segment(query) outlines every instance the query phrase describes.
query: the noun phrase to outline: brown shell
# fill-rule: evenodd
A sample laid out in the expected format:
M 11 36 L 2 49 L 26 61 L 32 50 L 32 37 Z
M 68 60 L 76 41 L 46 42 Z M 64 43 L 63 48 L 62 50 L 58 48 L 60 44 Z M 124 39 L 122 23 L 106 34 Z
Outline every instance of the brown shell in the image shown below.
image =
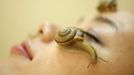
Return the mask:
M 84 35 L 82 31 L 79 29 L 75 27 L 66 27 L 68 28 L 63 28 L 65 29 L 61 30 L 56 34 L 55 39 L 56 42 L 61 45 L 69 45 L 74 42 L 80 40 L 78 41 L 83 40 Z
M 100 2 L 97 8 L 97 9 L 100 13 L 111 12 L 116 12 L 117 10 L 117 4 L 116 0 L 100 0 Z

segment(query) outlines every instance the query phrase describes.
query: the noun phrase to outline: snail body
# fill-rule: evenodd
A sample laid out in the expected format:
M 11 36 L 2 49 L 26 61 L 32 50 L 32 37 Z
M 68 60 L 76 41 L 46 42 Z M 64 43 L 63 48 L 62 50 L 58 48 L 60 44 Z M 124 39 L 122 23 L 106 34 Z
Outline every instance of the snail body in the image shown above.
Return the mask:
M 55 41 L 61 46 L 68 46 L 73 44 L 77 45 L 77 46 L 82 48 L 84 51 L 88 52 L 92 59 L 91 63 L 95 64 L 96 62 L 97 64 L 98 58 L 97 54 L 94 48 L 89 44 L 84 41 L 84 33 L 85 35 L 84 31 L 78 28 L 72 27 L 68 27 L 58 32 L 55 37 Z

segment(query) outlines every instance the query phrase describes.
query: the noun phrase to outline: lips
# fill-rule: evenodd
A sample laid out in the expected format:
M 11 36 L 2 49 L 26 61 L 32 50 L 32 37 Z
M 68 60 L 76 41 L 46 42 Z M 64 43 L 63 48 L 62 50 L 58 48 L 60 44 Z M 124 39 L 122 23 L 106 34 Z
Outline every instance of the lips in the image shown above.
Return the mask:
M 22 42 L 20 45 L 16 45 L 12 47 L 11 52 L 12 53 L 18 54 L 26 57 L 31 60 L 33 59 L 33 58 L 30 48 L 28 41 L 26 41 Z

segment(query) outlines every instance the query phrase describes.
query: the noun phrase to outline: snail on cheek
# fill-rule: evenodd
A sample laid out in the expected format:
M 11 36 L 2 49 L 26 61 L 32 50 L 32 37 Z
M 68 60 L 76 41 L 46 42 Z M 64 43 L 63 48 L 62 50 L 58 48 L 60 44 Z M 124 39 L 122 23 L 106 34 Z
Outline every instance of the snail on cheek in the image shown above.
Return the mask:
M 97 54 L 95 50 L 90 44 L 85 42 L 84 39 L 85 32 L 82 30 L 78 28 L 74 27 L 66 27 L 65 29 L 61 30 L 57 33 L 55 37 L 55 41 L 56 41 L 58 45 L 65 47 L 67 47 L 71 45 L 75 45 L 74 44 L 78 46 L 79 47 L 81 47 L 84 51 L 88 52 L 92 59 L 90 64 L 96 64 L 98 60 L 98 58 Z

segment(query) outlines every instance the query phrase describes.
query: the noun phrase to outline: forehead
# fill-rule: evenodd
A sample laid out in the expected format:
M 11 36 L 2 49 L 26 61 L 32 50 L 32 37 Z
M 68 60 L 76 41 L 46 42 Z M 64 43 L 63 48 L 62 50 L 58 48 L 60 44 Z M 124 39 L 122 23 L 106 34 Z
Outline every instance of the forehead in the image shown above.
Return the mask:
M 134 15 L 132 13 L 126 12 L 116 12 L 118 13 L 108 14 L 99 15 L 101 16 L 109 19 L 113 21 L 117 26 L 120 30 L 133 30 L 134 24 Z
M 94 18 L 88 17 L 86 17 L 82 24 L 82 27 L 86 29 L 90 27 L 91 25 L 92 27 L 92 23 L 96 23 L 97 22 L 96 18 L 101 18 L 98 20 L 104 19 L 102 20 L 107 19 L 109 20 L 106 20 L 110 22 L 110 20 L 112 24 L 112 21 L 114 25 L 115 24 L 118 28 L 119 29 L 124 31 L 133 30 L 134 32 L 133 26 L 134 28 L 134 15 L 132 13 L 126 12 L 117 12 L 117 13 L 103 14 L 99 14 L 99 15 L 92 17 Z M 102 21 L 105 22 L 107 21 Z

